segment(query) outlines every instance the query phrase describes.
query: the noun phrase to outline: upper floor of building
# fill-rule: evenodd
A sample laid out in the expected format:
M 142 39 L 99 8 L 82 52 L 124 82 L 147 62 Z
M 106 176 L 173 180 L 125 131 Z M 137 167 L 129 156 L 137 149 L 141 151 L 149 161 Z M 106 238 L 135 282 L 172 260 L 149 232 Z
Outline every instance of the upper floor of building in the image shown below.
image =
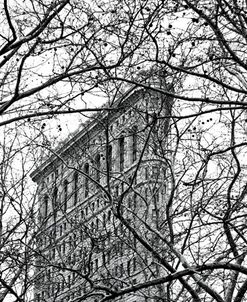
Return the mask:
M 172 100 L 155 91 L 138 88 L 133 88 L 121 98 L 116 101 L 113 106 L 95 114 L 73 138 L 65 142 L 57 149 L 52 151 L 52 155 L 31 174 L 33 180 L 37 182 L 40 208 L 40 220 L 48 225 L 63 218 L 65 214 L 75 211 L 79 204 L 85 204 L 83 209 L 84 213 L 95 212 L 88 209 L 94 208 L 94 202 L 90 201 L 92 196 L 101 194 L 109 203 L 111 198 L 126 190 L 131 191 L 134 187 L 143 183 L 156 183 L 163 180 L 166 176 L 167 159 L 170 151 L 167 142 L 169 130 L 169 118 L 172 105 Z

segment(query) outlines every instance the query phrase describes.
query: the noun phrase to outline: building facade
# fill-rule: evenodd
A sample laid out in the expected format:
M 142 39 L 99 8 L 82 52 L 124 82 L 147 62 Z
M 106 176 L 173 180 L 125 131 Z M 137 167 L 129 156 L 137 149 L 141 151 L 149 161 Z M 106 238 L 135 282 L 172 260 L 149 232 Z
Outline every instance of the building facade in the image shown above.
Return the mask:
M 161 255 L 167 262 L 172 261 L 160 241 L 158 232 L 164 233 L 167 226 L 166 220 L 169 185 L 168 178 L 170 151 L 168 147 L 169 129 L 169 117 L 172 101 L 155 91 L 132 88 L 110 108 L 93 116 L 73 138 L 66 142 L 32 174 L 33 180 L 39 185 L 39 210 L 35 291 L 35 301 L 135 301 L 157 301 L 157 297 L 167 297 L 164 285 L 145 286 L 139 289 L 138 285 L 150 282 L 160 276 L 165 267 L 162 263 Z

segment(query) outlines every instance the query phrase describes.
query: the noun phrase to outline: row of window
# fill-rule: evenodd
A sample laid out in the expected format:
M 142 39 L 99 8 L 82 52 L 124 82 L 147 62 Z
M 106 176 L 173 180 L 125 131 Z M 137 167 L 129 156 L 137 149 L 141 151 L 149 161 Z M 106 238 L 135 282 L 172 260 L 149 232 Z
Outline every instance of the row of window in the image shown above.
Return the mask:
M 120 172 L 124 170 L 126 149 L 125 144 L 125 137 L 121 136 L 118 140 L 119 156 L 119 166 Z M 93 170 L 94 174 L 94 178 L 96 182 L 100 183 L 101 175 L 102 171 L 101 170 L 101 160 L 102 154 L 97 154 L 95 157 Z M 89 193 L 89 188 L 90 188 L 89 184 L 90 182 L 87 176 L 91 176 L 89 163 L 85 163 L 83 169 L 83 173 L 85 174 L 84 183 L 84 198 L 88 197 Z M 63 194 L 61 208 L 66 213 L 68 206 L 68 189 L 69 183 L 66 178 L 63 183 Z M 76 205 L 78 201 L 79 179 L 77 171 L 73 175 L 73 195 L 74 205 Z M 134 127 L 132 137 L 132 162 L 136 161 L 137 155 L 137 127 Z M 107 163 L 108 171 L 112 172 L 112 163 L 113 165 L 112 156 L 113 156 L 112 151 L 112 147 L 110 144 L 107 150 Z M 58 190 L 56 186 L 53 192 L 52 203 L 53 210 L 57 211 L 59 206 L 58 203 Z M 48 203 L 49 199 L 48 195 L 45 195 L 44 200 L 43 208 L 44 208 L 43 212 L 43 216 L 47 218 L 48 212 Z
M 112 220 L 112 214 L 110 209 L 106 212 L 102 213 L 101 217 L 96 217 L 89 223 L 91 232 L 98 232 L 99 230 L 104 231 L 107 222 Z M 55 239 L 56 239 L 57 235 L 62 236 L 67 233 L 67 224 L 68 223 L 64 222 L 58 226 L 58 232 L 55 230 L 50 231 L 48 237 L 44 236 L 39 244 L 46 246 L 48 244 L 53 244 Z M 107 205 L 104 199 L 102 204 L 98 198 L 96 202 L 91 202 L 91 204 L 82 209 L 80 213 L 82 222 L 86 219 L 94 213 L 94 211 L 99 211 L 102 206 Z M 152 204 L 156 207 L 152 211 L 151 216 L 153 220 L 157 219 L 159 216 L 159 209 L 157 208 L 159 201 L 159 196 L 160 192 L 163 194 L 165 193 L 164 189 L 160 191 L 157 187 L 153 187 L 151 192 Z M 127 201 L 127 207 L 131 212 L 137 210 L 139 207 L 139 202 L 142 202 L 142 200 L 138 198 L 137 194 L 138 193 L 134 192 L 128 196 Z M 150 190 L 150 189 L 145 187 L 144 196 L 143 196 L 147 202 Z M 118 190 L 116 186 L 116 195 Z M 83 240 L 83 238 L 80 239 Z
M 59 279 L 55 278 L 55 273 L 51 274 L 50 270 L 47 271 L 47 284 L 44 278 L 40 277 L 40 280 L 42 280 L 41 288 L 43 289 L 37 300 L 40 300 L 40 298 L 45 299 L 45 297 L 49 298 L 51 297 L 60 295 L 65 289 L 70 289 L 73 284 L 77 281 L 77 276 L 75 272 L 63 276 Z M 125 275 L 131 276 L 132 274 L 136 273 L 137 267 L 137 262 L 135 256 L 123 263 L 116 264 L 111 268 L 107 270 L 107 277 L 108 281 L 112 277 L 116 277 L 121 278 Z M 99 263 L 98 259 L 93 259 L 95 260 L 91 261 L 90 268 L 93 271 L 97 271 L 99 268 Z M 79 293 L 81 294 L 81 289 L 84 293 L 86 291 L 86 287 L 76 286 L 81 288 Z M 56 280 L 55 283 L 51 281 Z
M 97 242 L 94 251 L 97 253 L 101 253 L 101 261 L 103 266 L 110 264 L 110 261 L 116 258 L 123 256 L 125 250 L 129 250 L 130 246 L 136 249 L 137 245 L 136 238 L 128 231 L 123 229 L 122 225 L 120 225 L 114 235 L 109 232 L 107 232 L 105 237 L 101 241 Z M 75 234 L 69 236 L 68 241 L 63 240 L 61 244 L 59 244 L 51 249 L 47 255 L 48 260 L 58 262 L 62 260 L 68 264 L 73 266 L 77 263 L 80 263 L 82 259 L 86 259 L 87 252 L 85 249 L 85 240 L 84 243 L 84 248 L 78 248 L 79 246 L 78 238 Z M 119 232 L 123 233 L 124 232 L 126 233 L 124 237 L 126 241 L 125 243 L 122 239 L 117 241 L 115 235 L 120 233 Z M 98 263 L 94 264 L 92 261 L 92 268 L 98 268 Z M 82 237 L 81 240 L 82 243 Z
M 76 287 L 76 289 L 70 290 L 68 294 L 67 292 L 65 297 L 62 293 L 63 291 L 63 287 L 65 283 L 65 280 L 64 283 L 59 283 L 56 285 L 50 285 L 46 290 L 42 290 L 41 292 L 36 294 L 36 301 L 39 302 L 44 302 L 48 300 L 46 298 L 56 297 L 60 302 L 64 302 L 73 301 L 76 297 L 80 297 L 81 295 L 85 294 L 87 290 L 87 286 L 86 283 Z M 95 299 L 94 298 L 93 302 L 97 302 L 99 300 Z M 70 281 L 69 281 L 70 283 L 72 282 Z
M 63 183 L 63 191 L 62 202 L 63 203 L 59 204 L 58 199 L 58 191 L 57 187 L 54 188 L 52 196 L 52 203 L 49 205 L 52 207 L 52 211 L 50 211 L 54 214 L 56 214 L 58 210 L 62 210 L 62 211 L 66 212 L 68 207 L 68 201 L 69 197 L 68 195 L 69 183 L 67 179 L 65 179 Z M 77 204 L 78 200 L 79 180 L 78 176 L 78 172 L 73 173 L 73 194 L 74 206 Z M 49 201 L 49 197 L 47 194 L 44 196 L 43 205 L 43 211 L 42 215 L 44 218 L 48 217 Z

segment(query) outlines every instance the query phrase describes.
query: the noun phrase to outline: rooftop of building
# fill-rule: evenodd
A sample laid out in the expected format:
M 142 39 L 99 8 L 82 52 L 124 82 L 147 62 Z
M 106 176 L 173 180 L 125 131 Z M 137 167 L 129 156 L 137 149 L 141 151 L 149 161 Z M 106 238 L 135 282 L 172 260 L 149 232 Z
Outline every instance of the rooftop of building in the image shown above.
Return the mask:
M 118 113 L 125 109 L 130 107 L 130 103 L 129 105 L 128 102 L 132 102 L 132 106 L 138 100 L 133 97 L 136 93 L 138 94 L 147 90 L 154 91 L 162 91 L 161 89 L 164 85 L 163 80 L 157 79 L 157 74 L 155 77 L 151 77 L 151 82 L 150 80 L 150 76 L 145 78 L 145 82 L 141 83 L 138 85 L 132 85 L 115 100 L 111 105 L 105 103 L 98 108 L 84 110 L 91 114 L 89 118 L 76 129 L 70 136 L 59 142 L 59 143 L 54 149 L 54 151 L 50 150 L 49 154 L 42 161 L 38 166 L 30 175 L 33 181 L 37 181 L 37 176 L 49 166 L 53 164 L 57 157 L 63 154 L 71 147 L 91 131 L 105 118 L 109 118 L 109 112 L 111 118 L 117 113 Z M 170 87 L 169 83 L 167 86 Z

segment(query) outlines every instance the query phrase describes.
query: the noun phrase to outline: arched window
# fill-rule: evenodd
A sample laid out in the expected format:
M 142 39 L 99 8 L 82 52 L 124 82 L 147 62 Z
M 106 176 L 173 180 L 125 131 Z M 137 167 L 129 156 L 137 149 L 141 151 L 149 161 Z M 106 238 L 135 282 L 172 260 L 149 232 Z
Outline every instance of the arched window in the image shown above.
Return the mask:
M 87 197 L 89 193 L 89 180 L 85 175 L 84 189 L 85 189 L 84 193 L 85 191 L 85 197 Z M 89 175 L 89 165 L 87 162 L 84 166 L 84 173 L 87 175 Z
M 123 136 L 121 136 L 118 141 L 119 145 L 119 165 L 120 171 L 123 171 L 124 169 L 124 161 L 125 157 L 124 159 L 125 147 L 125 141 Z
M 78 200 L 78 172 L 75 172 L 73 176 L 74 192 L 74 205 L 76 205 Z
M 95 158 L 95 180 L 98 182 L 100 182 L 100 164 L 101 166 L 100 158 L 100 154 L 97 154 Z
M 135 162 L 137 158 L 137 126 L 134 126 L 132 132 L 132 162 Z
M 43 213 L 43 218 L 47 218 L 48 214 L 48 195 L 45 195 L 43 201 L 43 210 L 42 213 L 43 211 L 42 215 Z
M 53 191 L 52 198 L 52 207 L 54 218 L 56 218 L 58 209 L 58 190 L 56 186 L 55 187 Z
M 63 200 L 64 212 L 68 211 L 67 210 L 68 194 L 68 181 L 66 180 L 64 181 L 63 192 Z
M 53 191 L 52 201 L 54 212 L 54 214 L 57 210 L 58 206 L 58 199 L 57 201 L 58 197 L 58 190 L 56 186 Z

